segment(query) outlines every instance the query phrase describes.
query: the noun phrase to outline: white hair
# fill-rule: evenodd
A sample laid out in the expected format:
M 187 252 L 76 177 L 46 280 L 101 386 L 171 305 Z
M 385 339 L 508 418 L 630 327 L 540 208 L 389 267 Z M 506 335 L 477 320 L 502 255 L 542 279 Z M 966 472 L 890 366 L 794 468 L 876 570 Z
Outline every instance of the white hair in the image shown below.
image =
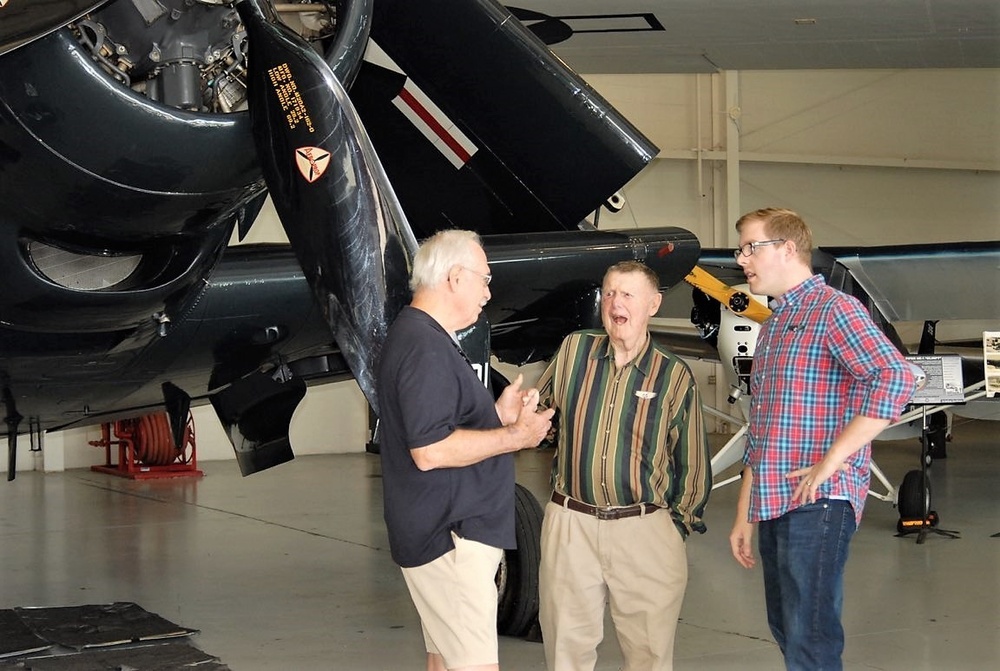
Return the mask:
M 473 263 L 472 245 L 481 246 L 480 236 L 473 231 L 455 229 L 441 230 L 422 243 L 414 257 L 410 287 L 413 291 L 434 286 L 446 279 L 449 271 L 456 265 L 469 265 Z

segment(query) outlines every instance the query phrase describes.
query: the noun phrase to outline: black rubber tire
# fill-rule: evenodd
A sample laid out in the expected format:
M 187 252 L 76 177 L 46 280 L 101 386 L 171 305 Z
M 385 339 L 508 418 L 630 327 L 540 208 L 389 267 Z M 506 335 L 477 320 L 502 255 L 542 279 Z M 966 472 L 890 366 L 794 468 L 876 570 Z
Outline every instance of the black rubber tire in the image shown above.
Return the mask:
M 504 550 L 504 555 L 497 573 L 498 599 L 497 626 L 499 635 L 518 637 L 526 636 L 537 622 L 539 597 L 538 592 L 538 575 L 540 560 L 540 543 L 543 509 L 533 494 L 518 483 L 515 490 L 516 532 L 517 550 Z
M 911 470 L 905 476 L 898 493 L 898 508 L 901 519 L 912 520 L 921 520 L 926 512 L 931 510 L 931 488 L 929 476 L 927 477 L 925 486 L 923 486 L 924 478 L 921 470 Z M 926 509 L 923 507 L 926 496 Z

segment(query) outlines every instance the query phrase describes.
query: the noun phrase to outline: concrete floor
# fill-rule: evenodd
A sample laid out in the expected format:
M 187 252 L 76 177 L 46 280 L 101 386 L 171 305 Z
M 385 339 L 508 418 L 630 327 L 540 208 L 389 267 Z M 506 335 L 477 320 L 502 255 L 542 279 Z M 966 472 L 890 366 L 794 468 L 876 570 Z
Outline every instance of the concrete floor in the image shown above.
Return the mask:
M 398 570 L 390 560 L 381 513 L 381 484 L 377 456 L 355 454 L 306 457 L 244 479 L 233 461 L 201 463 L 204 478 L 135 481 L 79 469 L 56 474 L 21 473 L 13 483 L 0 483 L 0 608 L 133 602 L 180 625 L 200 630 L 191 642 L 237 671 L 356 669 L 419 671 L 424 665 L 419 625 Z M 897 511 L 888 503 L 869 498 L 865 519 L 853 543 L 846 584 L 845 627 L 848 636 L 844 662 L 847 669 L 1000 669 L 1000 564 L 999 423 L 957 419 L 947 458 L 932 464 L 933 506 L 941 517 L 941 527 L 962 532 L 958 541 L 931 533 L 921 545 L 914 536 L 896 538 Z M 782 661 L 765 622 L 760 571 L 743 571 L 729 555 L 728 538 L 737 487 L 716 489 L 707 511 L 708 534 L 689 540 L 690 581 L 678 633 L 676 669 L 779 669 Z M 913 440 L 876 444 L 876 460 L 897 487 L 907 471 L 919 467 L 919 443 Z M 541 644 L 501 638 L 501 666 L 509 671 L 544 669 Z M 551 452 L 541 451 L 518 456 L 519 481 L 544 500 Z M 618 670 L 621 660 L 610 628 L 597 668 Z

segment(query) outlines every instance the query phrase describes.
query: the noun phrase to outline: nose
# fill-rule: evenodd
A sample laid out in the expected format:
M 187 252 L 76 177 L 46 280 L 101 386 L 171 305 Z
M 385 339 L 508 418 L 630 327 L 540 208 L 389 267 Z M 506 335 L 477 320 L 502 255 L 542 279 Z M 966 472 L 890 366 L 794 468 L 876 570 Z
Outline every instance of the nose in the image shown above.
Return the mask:
M 741 253 L 737 259 L 736 258 L 737 264 L 741 267 L 745 267 L 748 262 L 750 257 L 745 256 Z

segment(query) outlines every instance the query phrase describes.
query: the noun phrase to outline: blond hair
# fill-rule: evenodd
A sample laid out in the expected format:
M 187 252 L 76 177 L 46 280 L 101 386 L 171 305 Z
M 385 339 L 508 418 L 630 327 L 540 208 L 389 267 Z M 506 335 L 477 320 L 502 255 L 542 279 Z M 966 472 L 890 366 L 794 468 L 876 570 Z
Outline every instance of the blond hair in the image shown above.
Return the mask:
M 800 259 L 807 265 L 811 265 L 812 253 L 812 235 L 809 228 L 801 217 L 794 211 L 781 208 L 769 207 L 760 209 L 744 214 L 736 223 L 735 228 L 739 232 L 744 224 L 751 221 L 760 221 L 764 223 L 764 229 L 766 236 L 770 239 L 779 239 L 794 242 Z

